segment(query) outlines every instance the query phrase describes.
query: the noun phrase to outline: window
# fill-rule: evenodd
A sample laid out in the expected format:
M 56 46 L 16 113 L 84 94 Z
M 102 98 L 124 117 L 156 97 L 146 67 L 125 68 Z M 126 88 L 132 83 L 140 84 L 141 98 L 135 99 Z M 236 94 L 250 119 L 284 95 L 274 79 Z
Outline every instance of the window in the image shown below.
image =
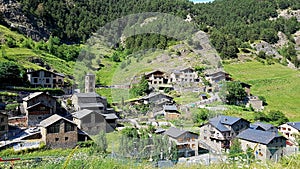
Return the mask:
M 44 72 L 44 77 L 51 77 L 51 73 L 49 72 Z
M 59 142 L 59 138 L 55 138 L 56 143 L 58 140 Z
M 284 127 L 282 127 L 282 130 L 286 130 L 286 128 Z
M 33 78 L 33 83 L 38 83 L 38 79 L 37 78 Z
M 4 122 L 4 118 L 2 118 L 1 117 L 0 122 Z
M 291 131 L 291 128 L 288 128 L 288 131 Z
M 66 122 L 68 123 L 65 123 L 65 132 L 74 131 L 74 125 L 70 123 Z
M 60 129 L 60 124 L 58 123 L 56 123 L 47 128 L 47 133 L 59 133 Z
M 50 83 L 50 79 L 48 78 L 46 78 L 46 83 Z
M 65 141 L 69 140 L 68 139 L 68 137 L 65 137 Z

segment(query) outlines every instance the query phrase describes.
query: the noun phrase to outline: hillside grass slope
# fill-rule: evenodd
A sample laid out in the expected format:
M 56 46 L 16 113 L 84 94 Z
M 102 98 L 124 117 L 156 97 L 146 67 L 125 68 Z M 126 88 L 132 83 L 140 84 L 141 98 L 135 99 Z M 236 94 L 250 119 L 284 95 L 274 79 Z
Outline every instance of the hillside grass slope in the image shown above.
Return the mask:
M 279 64 L 265 65 L 259 62 L 254 61 L 250 62 L 239 63 L 229 64 L 224 64 L 225 71 L 232 75 L 233 79 L 248 83 L 252 85 L 251 90 L 252 95 L 264 96 L 266 99 L 268 104 L 265 108 L 268 110 L 280 110 L 286 114 L 290 121 L 299 121 L 300 119 L 300 72 L 296 70 L 291 69 Z

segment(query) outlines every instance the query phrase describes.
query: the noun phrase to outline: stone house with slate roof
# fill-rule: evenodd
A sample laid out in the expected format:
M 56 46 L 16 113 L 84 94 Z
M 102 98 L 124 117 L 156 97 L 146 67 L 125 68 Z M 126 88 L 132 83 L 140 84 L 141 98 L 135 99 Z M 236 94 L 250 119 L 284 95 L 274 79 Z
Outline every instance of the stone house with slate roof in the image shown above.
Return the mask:
M 145 74 L 145 77 L 148 82 L 149 85 L 154 86 L 165 84 L 167 84 L 168 80 L 167 76 L 166 78 L 166 73 L 162 71 L 158 70 L 154 70 L 154 71 L 149 72 Z
M 221 81 L 225 81 L 226 78 L 225 74 L 226 74 L 222 69 L 219 69 L 215 70 L 206 70 L 205 75 L 205 79 L 211 83 L 211 84 L 215 84 L 221 82 Z
M 284 149 L 286 146 L 286 138 L 282 136 L 278 135 L 278 133 L 253 129 L 248 129 L 241 132 L 241 133 L 236 136 L 239 140 L 240 141 L 242 150 L 245 151 L 249 148 L 253 149 L 255 158 L 261 160 L 273 160 L 277 161 L 286 154 L 284 154 Z
M 136 99 L 132 99 L 128 101 L 125 102 L 128 103 L 131 105 L 148 104 L 151 109 L 152 112 L 156 112 L 164 110 L 163 109 L 163 105 L 167 105 L 175 103 L 174 102 L 172 97 L 164 93 L 157 92 L 153 92 L 146 96 Z
M 181 114 L 180 113 L 177 108 L 176 105 L 164 105 L 163 108 L 163 112 L 164 116 L 167 120 L 171 120 L 179 118 Z
M 118 117 L 114 114 L 103 114 L 96 112 L 92 110 L 82 109 L 84 110 L 81 110 L 72 114 L 73 116 L 73 121 L 77 124 L 78 128 L 82 130 L 90 135 L 95 135 L 99 134 L 100 131 L 109 132 L 115 131 L 114 130 L 116 126 L 116 119 L 118 119 Z
M 26 73 L 28 78 L 28 80 L 32 86 L 36 87 L 40 86 L 50 88 L 62 88 L 64 85 L 64 80 L 65 76 L 62 74 L 49 71 L 45 70 L 39 70 L 35 71 L 29 71 Z
M 78 141 L 79 130 L 78 130 L 77 126 L 74 122 L 56 114 L 55 114 L 40 122 L 39 126 L 40 126 L 42 137 L 43 142 L 49 147 L 52 148 L 71 148 L 75 147 Z
M 166 94 L 162 93 L 150 93 L 150 94 L 141 98 L 141 99 L 144 103 L 145 104 L 150 104 L 161 105 L 163 103 L 167 103 L 165 102 L 171 103 L 173 102 L 173 98 L 170 96 Z
M 163 134 L 168 136 L 170 141 L 174 141 L 176 144 L 179 151 L 179 153 L 184 153 L 184 156 L 191 156 L 191 153 L 195 154 L 196 153 L 198 152 L 198 134 L 190 132 L 191 131 L 181 130 L 180 129 L 173 127 L 171 127 L 163 133 Z M 192 151 L 193 151 L 195 152 L 191 152 Z
M 172 71 L 168 80 L 168 83 L 190 83 L 199 82 L 198 71 L 197 73 L 194 69 L 190 68 L 184 68 L 186 69 L 178 70 L 174 70 L 173 73 Z
M 23 99 L 23 108 L 25 115 L 26 113 L 27 120 L 26 118 L 26 123 L 28 127 L 35 126 L 41 122 L 43 120 L 47 118 L 53 114 L 56 113 L 57 107 L 57 103 L 56 98 L 44 92 L 35 92 L 24 98 Z
M 75 111 L 79 111 L 85 109 L 92 110 L 96 111 L 100 113 L 106 113 L 107 111 L 107 100 L 105 97 L 101 96 L 94 92 L 89 92 L 91 93 L 77 93 L 71 96 L 72 103 L 75 109 Z
M 278 127 L 278 130 L 281 134 L 282 132 L 282 135 L 288 139 L 287 144 L 289 146 L 298 146 L 298 144 L 296 140 L 295 136 L 299 134 L 300 130 L 300 122 L 289 122 L 284 124 L 283 124 Z
M 213 150 L 217 152 L 221 152 L 225 150 L 225 151 L 229 149 L 231 144 L 231 140 L 237 136 L 240 132 L 250 127 L 250 122 L 241 118 L 228 116 L 220 115 L 222 116 L 217 116 L 213 118 L 209 119 L 209 121 L 200 127 L 200 132 L 199 139 L 203 141 L 206 145 L 202 145 L 200 144 L 199 146 L 206 149 L 208 145 L 212 151 Z

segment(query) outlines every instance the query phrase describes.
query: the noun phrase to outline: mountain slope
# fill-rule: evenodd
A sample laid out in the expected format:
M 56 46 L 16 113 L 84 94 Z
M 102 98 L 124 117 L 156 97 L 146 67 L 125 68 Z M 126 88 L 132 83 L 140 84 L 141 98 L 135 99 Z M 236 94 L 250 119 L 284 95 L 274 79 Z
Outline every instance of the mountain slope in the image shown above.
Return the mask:
M 7 27 L 0 25 L 0 41 L 2 42 L 0 56 L 0 62 L 9 61 L 13 61 L 23 68 L 28 69 L 35 69 L 33 70 L 42 69 L 51 69 L 55 71 L 69 75 L 73 75 L 73 69 L 72 69 L 74 62 L 68 62 L 53 55 L 43 50 L 36 49 L 39 44 L 16 32 L 11 31 Z M 40 64 L 35 64 L 35 62 L 40 62 Z M 27 41 L 29 43 L 28 46 L 26 45 Z

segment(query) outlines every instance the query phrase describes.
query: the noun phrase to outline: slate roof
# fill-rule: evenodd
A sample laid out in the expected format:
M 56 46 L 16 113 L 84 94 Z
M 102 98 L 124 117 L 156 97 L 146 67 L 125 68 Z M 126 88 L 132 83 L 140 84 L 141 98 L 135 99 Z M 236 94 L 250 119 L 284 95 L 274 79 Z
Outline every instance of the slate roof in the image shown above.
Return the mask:
M 165 105 L 163 106 L 164 110 L 169 111 L 177 111 L 177 107 L 174 105 Z
M 261 127 L 262 129 L 266 131 L 272 128 L 273 126 L 273 128 L 276 127 L 271 124 L 260 122 L 256 122 L 252 124 L 250 124 L 250 128 L 256 129 L 257 127 Z
M 59 115 L 55 114 L 51 116 L 46 119 L 44 119 L 44 120 L 40 122 L 39 126 L 46 127 L 47 127 L 58 121 L 62 119 L 69 122 L 73 124 L 75 124 L 74 122 L 67 119 Z
M 190 71 L 194 72 L 194 69 L 190 67 L 186 67 L 188 68 L 184 68 L 179 71 L 182 72 L 183 72 L 187 70 L 192 70 Z
M 230 131 L 230 129 L 226 127 L 218 121 L 209 121 L 209 123 L 217 129 L 222 132 Z
M 166 131 L 166 130 L 162 128 L 157 128 L 159 129 L 155 130 L 155 133 L 162 133 Z
M 51 108 L 51 107 L 41 102 L 39 102 L 35 104 L 28 107 L 27 106 L 27 110 L 28 110 L 39 105 L 42 105 L 46 107 Z
M 267 145 L 268 144 L 275 138 L 279 137 L 283 137 L 274 132 L 266 131 L 251 129 L 246 129 L 236 136 L 237 138 L 253 142 Z
M 158 95 L 162 95 L 168 97 L 168 98 L 172 98 L 172 97 L 162 93 L 151 93 L 148 95 L 141 98 L 144 99 L 149 99 Z
M 207 76 L 212 76 L 216 74 L 222 72 L 220 73 L 224 73 L 226 72 L 222 69 L 209 69 L 205 70 L 206 77 Z
M 118 119 L 118 117 L 113 113 L 109 114 L 101 114 L 106 117 L 104 118 L 108 120 L 114 119 Z
M 23 98 L 23 101 L 27 101 L 42 94 L 44 93 L 42 92 L 34 92 L 36 93 L 32 93 L 26 97 Z
M 165 72 L 158 70 L 153 70 L 153 71 L 145 73 L 146 76 L 148 76 L 152 74 L 157 72 L 160 73 L 165 74 Z
M 300 122 L 288 122 L 287 124 L 291 126 L 292 127 L 293 127 L 298 130 L 300 130 Z
M 74 115 L 72 116 L 78 119 L 80 119 L 84 117 L 93 112 L 92 110 L 82 109 L 84 110 L 82 110 L 75 112 L 71 115 Z
M 88 108 L 92 108 L 99 107 L 103 108 L 104 107 L 103 103 L 79 103 L 78 105 L 81 109 Z
M 226 116 L 223 115 L 219 116 L 213 118 L 209 120 L 209 123 L 215 127 L 217 129 L 222 132 L 230 131 L 231 130 L 224 125 L 227 125 L 231 126 L 232 125 L 241 119 L 241 118 L 234 117 L 230 116 Z
M 170 136 L 168 137 L 177 138 L 183 134 L 187 132 L 188 131 L 177 129 L 179 128 L 171 127 L 169 129 L 164 132 L 164 134 Z
M 238 121 L 242 119 L 241 118 L 229 116 L 219 115 L 221 116 L 218 116 L 214 118 L 210 119 L 210 121 L 218 121 L 223 124 L 230 125 L 232 125 Z
M 65 75 L 61 73 L 53 73 L 58 76 L 65 77 Z
M 90 92 L 88 93 L 77 93 L 73 94 L 75 95 L 79 98 L 90 98 L 92 97 L 97 98 L 95 97 L 106 98 L 102 96 L 101 96 L 95 92 Z
M 93 110 L 84 109 L 76 112 L 75 112 L 71 115 L 74 115 L 72 116 L 78 119 L 80 119 L 94 112 Z M 95 112 L 96 113 L 100 115 L 104 116 L 104 118 L 108 120 L 113 119 L 118 119 L 118 117 L 114 114 L 113 113 L 109 114 L 103 114 Z

